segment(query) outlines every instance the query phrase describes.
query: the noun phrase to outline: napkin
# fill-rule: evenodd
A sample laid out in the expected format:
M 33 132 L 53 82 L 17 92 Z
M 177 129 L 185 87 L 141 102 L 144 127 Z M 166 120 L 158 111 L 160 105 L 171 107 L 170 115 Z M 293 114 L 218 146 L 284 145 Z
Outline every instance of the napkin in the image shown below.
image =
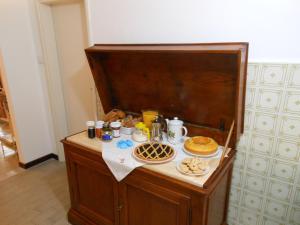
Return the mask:
M 140 145 L 140 143 L 133 141 L 133 146 L 125 149 L 118 148 L 118 142 L 123 141 L 130 139 L 130 136 L 123 134 L 121 134 L 120 138 L 115 138 L 110 142 L 103 142 L 102 147 L 102 157 L 105 162 L 117 181 L 120 181 L 126 177 L 132 171 L 136 168 L 145 165 L 145 163 L 138 161 L 133 157 L 132 153 L 136 146 Z M 167 140 L 166 135 L 164 135 L 162 143 L 170 145 L 176 151 L 176 155 L 173 161 L 176 162 L 180 161 L 186 157 L 192 157 L 183 151 L 183 146 L 184 140 L 180 143 L 176 145 L 170 144 Z M 209 159 L 219 159 L 222 153 L 222 148 L 224 147 L 219 146 L 219 149 L 215 156 Z M 154 166 L 159 167 L 159 164 Z M 194 178 L 189 178 L 192 179 Z
M 119 141 L 123 139 L 128 139 L 128 135 L 121 134 L 121 138 L 115 138 L 110 142 L 103 142 L 102 149 L 102 157 L 105 162 L 117 181 L 121 181 L 123 179 L 132 171 L 136 168 L 144 165 L 144 163 L 138 161 L 132 156 L 132 152 L 136 146 L 137 146 L 141 143 L 134 142 L 132 147 L 125 149 L 121 149 L 117 147 Z

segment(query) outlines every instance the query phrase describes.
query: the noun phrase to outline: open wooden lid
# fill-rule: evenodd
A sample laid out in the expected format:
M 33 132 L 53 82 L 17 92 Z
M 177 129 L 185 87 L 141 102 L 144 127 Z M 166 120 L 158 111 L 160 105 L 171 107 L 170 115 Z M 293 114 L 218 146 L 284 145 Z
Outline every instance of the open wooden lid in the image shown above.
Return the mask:
M 233 146 L 243 131 L 243 122 L 246 74 L 248 43 L 221 43 L 207 44 L 170 44 L 148 45 L 96 45 L 85 50 L 105 113 L 115 108 L 121 109 L 127 112 L 140 113 L 144 109 L 156 109 L 166 117 L 177 117 L 183 120 L 189 127 L 190 134 L 203 134 L 198 130 L 205 130 L 204 134 L 221 136 L 222 140 L 215 137 L 220 143 L 224 141 L 233 120 L 235 120 L 234 136 L 232 142 Z

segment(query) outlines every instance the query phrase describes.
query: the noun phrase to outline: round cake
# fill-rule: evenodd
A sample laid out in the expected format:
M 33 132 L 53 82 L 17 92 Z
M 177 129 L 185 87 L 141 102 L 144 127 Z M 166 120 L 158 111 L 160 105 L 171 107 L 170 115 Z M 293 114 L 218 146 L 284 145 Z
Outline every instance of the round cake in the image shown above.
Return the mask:
M 213 139 L 208 137 L 200 136 L 196 136 L 186 140 L 184 144 L 184 148 L 188 151 L 194 154 L 203 155 L 209 155 L 213 154 L 217 151 L 218 147 L 218 146 L 217 142 Z

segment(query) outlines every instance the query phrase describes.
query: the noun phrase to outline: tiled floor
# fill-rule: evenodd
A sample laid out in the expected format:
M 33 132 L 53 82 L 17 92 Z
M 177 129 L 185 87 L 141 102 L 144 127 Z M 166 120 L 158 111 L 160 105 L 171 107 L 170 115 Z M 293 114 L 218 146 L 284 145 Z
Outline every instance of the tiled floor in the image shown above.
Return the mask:
M 65 164 L 54 160 L 50 160 L 44 163 L 4 180 L 0 181 L 0 225 L 68 225 L 66 217 L 67 211 L 69 207 L 69 197 Z
M 25 170 L 19 167 L 18 162 L 18 157 L 10 142 L 13 142 L 10 130 L 6 123 L 0 122 L 0 136 L 8 146 L 3 146 L 5 158 L 1 147 L 0 145 L 0 225 L 68 225 L 67 218 L 66 217 L 69 206 L 69 196 L 65 164 L 54 160 L 50 160 L 38 166 Z
M 5 143 L 8 144 L 6 143 L 10 144 L 7 146 L 2 144 L 3 148 L 0 145 L 0 181 L 24 171 L 23 169 L 18 166 L 18 157 L 16 153 L 15 145 L 9 143 L 13 143 L 11 132 L 7 124 L 0 121 L 0 137 L 6 139 Z
M 9 126 L 8 127 L 8 123 L 7 123 L 0 121 L 0 137 L 4 138 L 9 142 L 13 142 L 13 139 L 12 132 Z
M 0 182 L 10 177 L 25 171 L 25 170 L 19 167 L 18 162 L 17 154 L 14 153 L 14 154 L 7 156 L 5 158 L 2 156 L 2 152 L 1 150 L 0 157 Z M 1 196 L 1 192 L 0 194 Z

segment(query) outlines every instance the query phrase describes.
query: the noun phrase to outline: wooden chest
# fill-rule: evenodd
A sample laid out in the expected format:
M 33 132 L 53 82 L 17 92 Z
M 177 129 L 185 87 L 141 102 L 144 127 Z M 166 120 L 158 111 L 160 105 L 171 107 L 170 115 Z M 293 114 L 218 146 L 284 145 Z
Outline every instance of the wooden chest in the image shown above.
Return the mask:
M 85 50 L 91 68 L 97 89 L 105 112 L 118 108 L 130 113 L 140 113 L 142 109 L 152 108 L 156 109 L 166 117 L 172 117 L 176 116 L 183 119 L 189 130 L 189 135 L 201 135 L 213 137 L 223 146 L 233 120 L 235 125 L 229 146 L 234 149 L 239 138 L 243 131 L 248 43 L 217 43 L 217 44 L 155 45 L 96 45 Z M 142 168 L 136 169 L 121 182 L 116 181 L 101 157 L 101 153 L 78 144 L 72 143 L 66 138 L 63 142 L 65 150 L 71 200 L 71 208 L 68 214 L 69 220 L 72 224 L 97 224 L 106 225 L 110 224 L 133 225 L 217 225 L 226 224 L 229 192 L 235 150 L 231 151 L 229 155 L 211 176 L 202 189 L 188 183 Z

